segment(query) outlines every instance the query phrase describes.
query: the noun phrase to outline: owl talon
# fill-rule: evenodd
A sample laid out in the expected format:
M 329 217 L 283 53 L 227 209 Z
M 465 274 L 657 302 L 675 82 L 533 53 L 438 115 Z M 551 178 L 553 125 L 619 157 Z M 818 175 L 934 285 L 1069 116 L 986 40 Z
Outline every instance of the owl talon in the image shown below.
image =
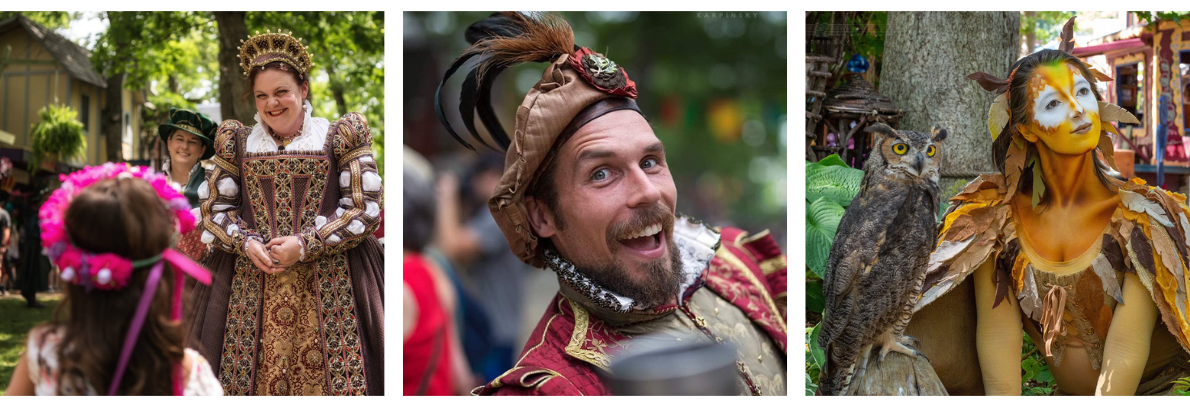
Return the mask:
M 902 335 L 898 341 L 902 344 L 915 349 L 921 347 L 921 342 L 918 338 L 908 335 Z

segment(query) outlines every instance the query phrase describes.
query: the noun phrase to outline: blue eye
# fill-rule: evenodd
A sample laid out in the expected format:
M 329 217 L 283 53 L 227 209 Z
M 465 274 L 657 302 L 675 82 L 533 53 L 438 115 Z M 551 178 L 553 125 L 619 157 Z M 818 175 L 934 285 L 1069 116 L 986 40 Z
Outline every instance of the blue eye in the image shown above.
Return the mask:
M 607 169 L 600 169 L 591 174 L 591 181 L 600 181 L 606 179 L 610 174 Z
M 658 165 L 658 160 L 655 158 L 648 158 L 642 162 L 641 167 L 645 169 L 651 168 L 657 165 Z

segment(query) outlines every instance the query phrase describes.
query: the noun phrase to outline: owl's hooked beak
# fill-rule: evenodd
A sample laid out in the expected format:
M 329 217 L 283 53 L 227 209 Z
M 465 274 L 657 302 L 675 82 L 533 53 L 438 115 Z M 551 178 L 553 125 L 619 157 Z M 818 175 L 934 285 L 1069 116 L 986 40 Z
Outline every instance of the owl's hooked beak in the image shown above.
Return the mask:
M 924 167 L 925 162 L 924 158 L 920 152 L 917 151 L 914 164 L 915 171 L 914 175 L 920 175 Z

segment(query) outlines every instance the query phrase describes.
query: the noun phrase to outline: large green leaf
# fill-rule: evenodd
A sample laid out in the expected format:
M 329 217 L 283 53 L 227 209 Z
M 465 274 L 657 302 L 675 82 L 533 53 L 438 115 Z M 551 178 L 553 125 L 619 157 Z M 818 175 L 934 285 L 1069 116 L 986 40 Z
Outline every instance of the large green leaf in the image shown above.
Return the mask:
M 833 154 L 820 160 L 816 163 L 822 166 L 838 166 L 849 167 L 837 154 Z
M 849 205 L 859 191 L 863 176 L 863 171 L 840 165 L 823 165 L 816 163 L 808 163 L 806 169 L 806 196 L 807 202 L 813 202 L 821 197 L 826 197 L 845 208 Z
M 817 276 L 822 277 L 826 266 L 832 243 L 842 216 L 846 210 L 837 203 L 826 196 L 818 198 L 807 207 L 806 242 L 807 265 Z
M 814 396 L 817 389 L 817 384 L 813 380 L 809 373 L 804 374 L 806 378 L 805 387 L 805 396 Z
M 821 322 L 814 327 L 810 337 L 810 341 L 809 345 L 813 359 L 819 366 L 825 366 L 825 351 L 819 345 L 819 336 L 821 328 Z
M 815 313 L 822 313 L 825 306 L 825 301 L 823 289 L 823 285 L 821 280 L 815 280 L 813 281 L 806 281 L 806 306 L 808 311 Z

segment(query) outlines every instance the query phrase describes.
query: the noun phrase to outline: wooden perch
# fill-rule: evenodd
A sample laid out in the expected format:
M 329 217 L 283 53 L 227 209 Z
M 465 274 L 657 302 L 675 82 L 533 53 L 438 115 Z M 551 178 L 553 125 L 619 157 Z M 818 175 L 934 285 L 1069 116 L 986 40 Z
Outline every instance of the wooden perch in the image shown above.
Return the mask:
M 851 380 L 850 387 L 845 395 L 904 396 L 944 396 L 948 394 L 941 381 L 926 358 L 921 356 L 913 357 L 894 352 L 889 353 L 883 362 L 878 362 L 878 349 L 873 349 L 872 354 L 865 369 L 858 368 Z

